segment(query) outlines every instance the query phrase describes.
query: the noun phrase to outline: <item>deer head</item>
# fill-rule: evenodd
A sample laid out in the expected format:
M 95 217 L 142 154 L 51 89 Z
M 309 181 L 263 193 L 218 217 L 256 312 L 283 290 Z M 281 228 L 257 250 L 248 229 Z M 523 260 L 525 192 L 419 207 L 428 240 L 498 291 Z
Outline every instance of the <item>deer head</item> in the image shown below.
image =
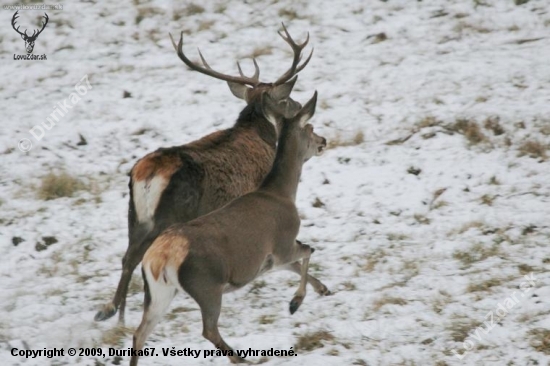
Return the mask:
M 37 38 L 45 28 L 47 24 L 49 19 L 47 14 L 44 15 L 45 21 L 43 22 L 42 29 L 38 30 L 34 30 L 32 35 L 30 37 L 27 33 L 27 30 L 23 33 L 19 31 L 19 25 L 16 29 L 16 20 L 19 16 L 18 15 L 18 11 L 13 15 L 11 23 L 13 28 L 21 37 L 25 42 L 25 47 L 28 54 L 33 52 L 34 45 Z
M 303 64 L 299 64 L 302 58 L 302 51 L 308 43 L 309 39 L 309 32 L 305 41 L 301 44 L 296 44 L 288 32 L 284 24 L 282 23 L 284 34 L 279 31 L 279 35 L 291 46 L 293 53 L 293 59 L 291 67 L 281 76 L 274 82 L 266 83 L 259 81 L 260 69 L 254 57 L 253 59 L 255 70 L 253 76 L 245 76 L 238 61 L 237 66 L 240 76 L 233 76 L 221 73 L 216 71 L 211 68 L 199 50 L 199 55 L 201 59 L 203 66 L 194 63 L 184 54 L 182 49 L 183 43 L 183 31 L 177 46 L 170 33 L 171 41 L 180 59 L 189 67 L 193 70 L 200 72 L 204 74 L 227 82 L 232 93 L 237 97 L 244 100 L 248 105 L 254 102 L 261 103 L 262 96 L 265 92 L 275 101 L 275 106 L 276 116 L 278 121 L 283 118 L 292 118 L 301 108 L 301 104 L 290 98 L 290 94 L 297 79 L 297 75 L 309 62 L 313 53 L 313 49 Z
M 319 156 L 323 154 L 327 143 L 325 138 L 316 134 L 312 125 L 307 123 L 315 113 L 317 98 L 317 90 L 311 99 L 298 111 L 296 115 L 291 118 L 285 117 L 284 125 L 288 128 L 292 128 L 300 131 L 295 134 L 299 135 L 299 143 L 296 145 L 299 150 L 298 155 L 303 157 L 304 162 L 308 160 L 313 156 Z M 266 92 L 262 97 L 262 106 L 264 110 L 264 114 L 269 117 L 277 107 L 277 101 Z

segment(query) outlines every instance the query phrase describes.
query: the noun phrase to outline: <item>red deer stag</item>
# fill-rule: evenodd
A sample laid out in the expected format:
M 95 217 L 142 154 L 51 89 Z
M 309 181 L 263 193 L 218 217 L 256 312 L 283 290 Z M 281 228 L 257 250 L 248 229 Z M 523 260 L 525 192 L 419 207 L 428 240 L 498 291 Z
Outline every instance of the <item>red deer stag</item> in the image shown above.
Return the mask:
M 289 306 L 291 315 L 299 308 L 305 296 L 309 259 L 314 249 L 296 240 L 300 225 L 300 220 L 295 203 L 296 195 L 303 164 L 314 155 L 318 155 L 326 145 L 326 140 L 314 134 L 312 124 L 305 124 L 314 114 L 317 94 L 313 96 L 293 119 L 284 120 L 273 167 L 258 190 L 244 195 L 221 208 L 189 222 L 172 225 L 159 236 L 144 255 L 142 273 L 145 285 L 144 313 L 141 323 L 133 336 L 133 348 L 136 352 L 142 349 L 147 338 L 164 314 L 178 290 L 186 291 L 200 306 L 203 324 L 203 336 L 227 355 L 233 363 L 247 362 L 227 344 L 219 333 L 218 324 L 223 294 L 240 288 L 274 267 L 295 263 L 301 259 L 301 282 Z M 266 116 L 277 112 L 278 102 L 265 93 L 262 97 L 262 106 Z M 137 366 L 138 355 L 132 355 L 130 366 Z
M 225 75 L 212 69 L 199 51 L 204 67 L 193 63 L 185 55 L 182 49 L 183 31 L 177 46 L 170 35 L 174 47 L 180 59 L 193 70 L 227 82 L 233 94 L 246 101 L 247 105 L 241 112 L 236 122 L 232 128 L 212 133 L 196 141 L 180 146 L 158 149 L 139 160 L 131 169 L 129 187 L 130 193 L 128 214 L 129 244 L 122 261 L 122 274 L 113 300 L 95 314 L 95 321 L 103 321 L 113 316 L 119 308 L 119 323 L 123 324 L 127 291 L 133 272 L 142 259 L 145 252 L 157 236 L 171 224 L 189 221 L 223 206 L 232 200 L 256 189 L 271 169 L 275 156 L 277 139 L 282 127 L 282 118 L 290 118 L 300 110 L 301 105 L 289 97 L 298 74 L 308 63 L 313 53 L 300 65 L 301 54 L 309 39 L 309 33 L 305 42 L 301 44 L 296 44 L 283 24 L 284 35 L 279 31 L 280 35 L 293 49 L 293 59 L 291 67 L 273 83 L 263 83 L 259 81 L 259 67 L 254 59 L 255 72 L 252 77 L 245 76 L 237 62 L 240 77 Z M 270 115 L 264 113 L 260 102 L 263 95 L 267 95 L 277 102 Z M 331 292 L 316 278 L 309 276 L 308 281 L 320 295 L 327 295 Z M 300 263 L 292 263 L 286 269 L 300 274 Z

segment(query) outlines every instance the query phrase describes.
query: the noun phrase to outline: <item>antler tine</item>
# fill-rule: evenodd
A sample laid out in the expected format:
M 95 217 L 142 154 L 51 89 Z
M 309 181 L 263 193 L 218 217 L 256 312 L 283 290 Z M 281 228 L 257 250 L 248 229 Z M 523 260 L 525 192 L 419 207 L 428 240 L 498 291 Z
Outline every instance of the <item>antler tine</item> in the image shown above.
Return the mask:
M 301 65 L 296 68 L 295 74 L 299 73 L 309 62 L 313 54 L 314 49 L 312 47 L 312 49 L 307 59 Z
M 255 69 L 255 72 L 252 78 L 258 80 L 259 82 L 259 77 L 260 71 L 259 67 L 255 59 L 256 58 L 252 58 Z
M 198 47 L 197 50 L 201 59 L 201 60 L 203 64 L 207 69 L 212 70 L 212 69 L 207 62 L 200 51 L 200 50 Z
M 255 70 L 254 74 L 250 79 L 256 80 L 259 84 L 259 71 L 260 73 L 259 67 L 254 57 L 253 60 L 252 58 L 254 64 Z M 237 62 L 238 71 L 242 77 L 248 77 L 243 74 L 245 73 L 243 73 L 239 62 Z
M 42 29 L 35 35 L 37 36 L 44 30 L 48 22 L 49 18 L 47 14 L 45 12 L 44 19 L 45 17 L 45 22 L 43 22 Z M 34 37 L 34 34 L 33 35 Z
M 254 63 L 256 71 L 252 78 L 244 76 L 239 64 L 238 66 L 241 77 L 239 77 L 223 74 L 212 69 L 208 64 L 199 49 L 198 52 L 204 67 L 196 64 L 187 58 L 183 52 L 183 32 L 181 32 L 179 41 L 177 45 L 174 41 L 172 35 L 169 33 L 172 44 L 179 58 L 191 69 L 212 77 L 229 82 L 232 82 L 245 85 L 256 86 L 259 84 L 259 67 L 254 59 Z
M 20 26 L 15 27 L 16 23 L 16 20 L 19 18 L 18 11 L 15 12 L 12 18 L 12 26 L 15 31 L 21 35 L 23 35 L 24 34 L 19 31 Z
M 274 85 L 279 85 L 284 83 L 289 80 L 304 68 L 309 62 L 313 53 L 313 49 L 305 62 L 299 65 L 302 57 L 301 52 L 305 48 L 309 41 L 309 31 L 307 34 L 306 39 L 302 44 L 298 44 L 293 40 L 286 27 L 283 22 L 282 24 L 283 30 L 285 34 L 284 36 L 280 31 L 278 32 L 281 37 L 287 43 L 291 46 L 294 55 L 292 64 L 290 68 L 276 81 L 275 81 Z

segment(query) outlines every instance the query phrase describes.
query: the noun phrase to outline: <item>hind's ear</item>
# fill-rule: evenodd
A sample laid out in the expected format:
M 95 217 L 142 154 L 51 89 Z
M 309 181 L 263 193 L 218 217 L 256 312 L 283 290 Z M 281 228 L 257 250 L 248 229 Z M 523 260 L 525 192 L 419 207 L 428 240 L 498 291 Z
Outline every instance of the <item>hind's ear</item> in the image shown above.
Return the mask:
M 272 88 L 269 92 L 270 96 L 271 96 L 276 100 L 281 100 L 285 99 L 289 97 L 295 84 L 297 80 L 297 76 L 296 76 L 289 81 L 281 85 L 276 86 Z
M 312 118 L 315 112 L 318 92 L 316 90 L 313 96 L 302 108 L 295 117 L 300 120 L 300 127 L 304 127 L 308 121 Z
M 230 89 L 233 95 L 240 99 L 241 99 L 245 100 L 248 104 L 247 96 L 248 98 L 248 91 L 250 88 L 245 85 L 240 84 L 232 82 L 227 82 Z

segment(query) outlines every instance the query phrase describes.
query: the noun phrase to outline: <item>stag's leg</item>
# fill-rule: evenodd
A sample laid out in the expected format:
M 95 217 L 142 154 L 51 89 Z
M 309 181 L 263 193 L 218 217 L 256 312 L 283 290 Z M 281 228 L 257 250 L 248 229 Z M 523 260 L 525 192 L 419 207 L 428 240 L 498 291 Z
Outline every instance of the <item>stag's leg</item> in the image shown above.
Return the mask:
M 315 277 L 308 274 L 307 277 L 307 281 L 314 289 L 318 294 L 324 296 L 328 296 L 332 294 L 330 290 L 319 280 Z M 295 273 L 301 275 L 301 269 L 302 267 L 299 261 L 297 261 L 283 266 L 282 269 L 284 269 Z
M 125 321 L 125 310 L 127 294 L 130 282 L 131 282 L 132 276 L 137 266 L 141 261 L 147 248 L 143 248 L 146 250 L 142 250 L 138 252 L 129 250 L 127 254 L 130 254 L 130 258 L 126 258 L 126 261 L 123 261 L 123 272 L 117 290 L 117 294 L 120 290 L 119 299 L 120 297 L 120 303 L 118 309 L 119 313 L 119 317 L 118 321 L 119 325 L 124 325 Z
M 177 291 L 176 287 L 165 283 L 161 281 L 156 281 L 152 280 L 149 284 L 146 277 L 143 274 L 145 295 L 144 302 L 144 311 L 141 323 L 133 336 L 133 349 L 137 351 L 142 349 L 148 336 L 149 336 L 166 312 Z M 130 366 L 136 366 L 139 358 L 137 355 L 133 355 L 130 362 Z
M 203 337 L 210 341 L 216 348 L 225 351 L 233 350 L 233 356 L 228 356 L 232 363 L 249 363 L 248 361 L 241 357 L 224 341 L 219 332 L 218 327 L 218 321 L 221 309 L 222 300 L 223 286 L 217 285 L 204 285 L 202 286 L 191 286 L 194 288 L 189 288 L 190 286 L 184 287 L 185 291 L 189 293 L 195 300 L 198 304 L 201 310 L 203 325 Z
M 154 238 L 154 233 L 150 232 L 148 233 L 143 230 L 138 229 L 136 233 L 131 240 L 127 250 L 123 258 L 122 263 L 123 270 L 121 275 L 115 295 L 112 301 L 104 306 L 95 316 L 95 321 L 103 321 L 112 317 L 120 308 L 119 315 L 119 324 L 124 325 L 124 320 L 126 300 L 128 288 L 134 271 L 141 261 L 146 251 L 151 244 Z

